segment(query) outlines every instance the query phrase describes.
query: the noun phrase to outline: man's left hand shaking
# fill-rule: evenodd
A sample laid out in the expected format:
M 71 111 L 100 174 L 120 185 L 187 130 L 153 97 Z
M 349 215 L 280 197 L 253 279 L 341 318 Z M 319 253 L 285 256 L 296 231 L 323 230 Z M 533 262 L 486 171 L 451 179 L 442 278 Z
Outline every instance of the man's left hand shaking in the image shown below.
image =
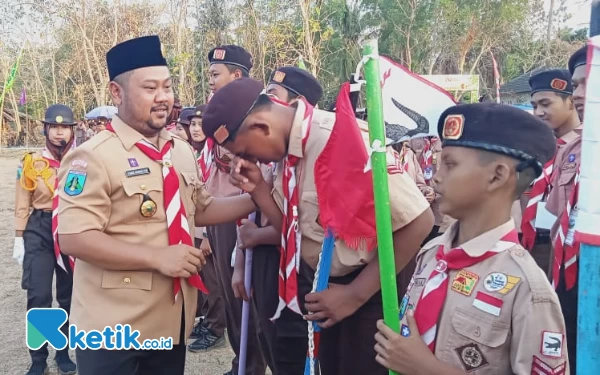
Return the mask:
M 323 328 L 329 328 L 355 312 L 362 304 L 358 299 L 349 286 L 345 285 L 330 284 L 328 289 L 321 292 L 308 294 L 305 298 L 306 302 L 305 306 L 308 312 L 313 314 L 305 315 L 305 319 L 311 321 L 319 321 L 318 325 Z

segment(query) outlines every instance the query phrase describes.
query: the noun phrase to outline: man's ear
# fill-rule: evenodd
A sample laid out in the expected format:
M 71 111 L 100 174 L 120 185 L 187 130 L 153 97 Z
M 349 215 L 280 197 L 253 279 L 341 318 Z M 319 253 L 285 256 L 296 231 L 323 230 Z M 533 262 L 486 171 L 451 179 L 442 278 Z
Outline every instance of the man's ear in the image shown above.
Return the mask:
M 501 160 L 497 162 L 490 163 L 490 168 L 491 166 L 488 182 L 488 190 L 493 191 L 503 187 L 508 183 L 511 178 L 512 172 L 511 166 L 507 163 Z
M 115 106 L 119 106 L 122 102 L 123 98 L 123 88 L 117 83 L 113 81 L 112 80 L 109 84 L 109 92 L 111 96 L 113 103 Z
M 243 77 L 242 71 L 240 69 L 236 69 L 234 72 L 234 75 L 236 79 L 239 79 Z

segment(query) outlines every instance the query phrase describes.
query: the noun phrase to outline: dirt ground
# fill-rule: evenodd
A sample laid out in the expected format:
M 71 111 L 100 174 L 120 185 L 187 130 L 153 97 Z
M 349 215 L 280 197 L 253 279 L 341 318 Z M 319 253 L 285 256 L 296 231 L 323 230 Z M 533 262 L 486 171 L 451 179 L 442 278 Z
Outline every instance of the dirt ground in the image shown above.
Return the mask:
M 5 150 L 0 150 L 0 248 L 2 252 L 0 259 L 0 268 L 4 277 L 0 285 L 0 326 L 4 327 L 0 332 L 0 374 L 17 375 L 26 373 L 30 362 L 25 336 L 26 292 L 21 289 L 21 279 L 22 271 L 21 267 L 12 257 L 14 234 L 13 220 L 14 214 L 14 190 L 16 179 L 16 170 L 19 158 L 26 150 Z M 219 375 L 223 374 L 231 369 L 232 350 L 228 346 L 205 353 L 188 353 L 185 375 Z M 51 348 L 48 363 L 51 375 L 58 373 L 54 364 L 54 353 Z

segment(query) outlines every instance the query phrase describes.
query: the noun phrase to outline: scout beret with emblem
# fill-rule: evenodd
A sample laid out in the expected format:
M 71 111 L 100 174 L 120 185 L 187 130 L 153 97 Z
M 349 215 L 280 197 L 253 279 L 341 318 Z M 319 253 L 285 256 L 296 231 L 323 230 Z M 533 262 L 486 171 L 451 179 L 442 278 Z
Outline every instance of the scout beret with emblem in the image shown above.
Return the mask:
M 553 158 L 555 152 L 556 140 L 551 129 L 546 125 L 544 121 L 521 109 L 507 105 L 492 103 L 475 103 L 453 106 L 445 110 L 440 117 L 438 124 L 438 133 L 443 143 L 443 147 L 454 146 L 479 149 L 505 155 L 521 161 L 516 170 L 521 171 L 528 167 L 532 167 L 539 176 L 542 172 L 543 165 Z
M 53 125 L 60 125 L 73 126 L 77 124 L 77 121 L 75 121 L 73 112 L 70 108 L 65 105 L 61 104 L 54 104 L 46 109 L 44 117 L 42 121 L 43 123 Z
M 572 95 L 573 91 L 571 80 L 571 76 L 568 70 L 560 69 L 553 69 L 534 74 L 529 78 L 529 83 L 532 95 L 537 92 L 542 91 L 551 91 L 565 94 Z
M 195 112 L 195 108 L 193 107 L 185 107 L 181 112 L 178 119 L 177 118 L 177 123 L 179 123 L 183 125 L 188 126 L 190 125 L 190 120 L 189 116 L 193 114 Z
M 244 69 L 249 72 L 253 66 L 252 59 L 252 55 L 242 47 L 235 45 L 224 45 L 213 48 L 208 54 L 208 58 L 210 65 L 215 64 L 227 64 L 237 66 Z
M 207 105 L 205 104 L 203 104 L 191 109 L 193 110 L 191 112 L 187 114 L 188 122 L 189 123 L 193 117 L 198 117 L 202 118 L 206 109 Z
M 109 79 L 112 81 L 118 76 L 123 73 L 144 67 L 159 66 L 167 66 L 167 62 L 162 53 L 160 40 L 158 36 L 152 35 L 128 40 L 114 46 L 107 52 L 106 57 L 109 74 Z
M 235 80 L 216 92 L 208 104 L 203 116 L 202 129 L 206 136 L 214 139 L 217 143 L 222 144 L 231 138 L 239 128 L 260 96 L 263 91 L 263 84 L 256 80 L 247 77 Z
M 279 68 L 272 73 L 268 84 L 277 84 L 298 95 L 305 97 L 308 102 L 312 105 L 315 106 L 324 94 L 321 86 L 314 76 L 307 71 L 294 66 L 287 66 Z
M 588 47 L 587 44 L 576 51 L 570 58 L 568 62 L 568 66 L 570 74 L 573 75 L 574 72 L 577 67 L 588 64 L 587 63 L 587 53 Z

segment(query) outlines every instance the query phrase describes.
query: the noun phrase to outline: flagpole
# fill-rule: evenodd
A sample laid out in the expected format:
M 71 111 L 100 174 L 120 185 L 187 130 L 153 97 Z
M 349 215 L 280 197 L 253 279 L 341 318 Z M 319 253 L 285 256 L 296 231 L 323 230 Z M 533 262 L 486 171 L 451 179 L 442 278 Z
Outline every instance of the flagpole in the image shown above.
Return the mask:
M 373 184 L 380 274 L 384 318 L 385 324 L 395 332 L 399 332 L 399 310 L 397 292 L 395 260 L 392 233 L 391 213 L 389 199 L 387 167 L 385 144 L 385 131 L 383 119 L 383 105 L 380 81 L 378 44 L 376 39 L 366 42 L 363 48 L 363 57 L 369 57 L 364 67 L 366 83 L 366 104 L 367 108 L 370 142 L 374 150 L 372 154 L 372 162 Z M 389 370 L 389 375 L 397 375 L 395 371 Z
M 594 0 L 592 3 L 590 29 L 590 37 L 588 53 L 588 75 L 587 79 L 584 124 L 581 160 L 580 198 L 578 204 L 577 237 L 581 236 L 581 242 L 579 258 L 578 292 L 577 359 L 578 364 L 576 375 L 588 374 L 594 370 L 600 368 L 600 354 L 597 349 L 600 345 L 600 315 L 597 310 L 600 303 L 600 241 L 597 221 L 600 215 L 600 207 L 596 198 L 597 192 L 600 187 L 600 169 L 597 163 L 600 150 L 600 131 L 597 122 L 600 117 L 600 104 L 598 100 L 600 93 L 600 0 Z

